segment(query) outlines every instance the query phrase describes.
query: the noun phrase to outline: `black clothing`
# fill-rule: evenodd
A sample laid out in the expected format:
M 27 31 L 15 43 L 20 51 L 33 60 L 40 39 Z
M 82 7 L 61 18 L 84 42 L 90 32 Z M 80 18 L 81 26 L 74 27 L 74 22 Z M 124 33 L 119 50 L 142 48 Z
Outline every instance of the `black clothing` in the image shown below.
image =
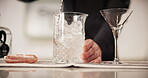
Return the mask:
M 107 60 L 105 61 L 114 60 L 114 41 L 111 29 L 110 28 L 104 19 L 101 15 L 99 11 L 103 9 L 112 8 L 128 8 L 130 3 L 130 0 L 63 0 L 63 4 L 64 6 L 63 11 L 66 12 L 64 11 L 69 12 L 67 11 L 76 12 L 80 12 L 87 13 L 89 15 L 86 21 L 85 28 L 85 35 L 86 39 L 92 39 L 101 47 L 102 51 L 102 60 Z

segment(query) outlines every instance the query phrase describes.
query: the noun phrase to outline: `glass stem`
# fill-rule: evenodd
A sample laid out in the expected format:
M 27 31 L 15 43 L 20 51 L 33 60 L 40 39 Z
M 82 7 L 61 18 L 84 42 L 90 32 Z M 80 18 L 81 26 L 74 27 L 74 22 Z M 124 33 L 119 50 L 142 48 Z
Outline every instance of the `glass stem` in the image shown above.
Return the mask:
M 115 54 L 114 61 L 117 62 L 119 61 L 118 56 L 118 48 L 117 43 L 117 39 L 118 38 L 114 37 L 115 43 Z
M 114 43 L 115 47 L 114 60 L 114 61 L 117 65 L 119 61 L 118 56 L 118 50 L 117 41 L 119 34 L 119 30 L 112 30 L 114 38 L 114 41 L 115 45 Z

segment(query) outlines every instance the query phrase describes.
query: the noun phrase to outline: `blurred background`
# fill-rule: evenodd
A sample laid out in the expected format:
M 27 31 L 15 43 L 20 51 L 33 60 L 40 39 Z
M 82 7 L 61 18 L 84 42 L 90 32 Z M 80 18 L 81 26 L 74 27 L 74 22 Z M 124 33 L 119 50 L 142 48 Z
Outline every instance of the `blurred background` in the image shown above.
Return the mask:
M 6 27 L 10 29 L 12 33 L 13 38 L 12 43 L 12 50 L 11 54 L 33 54 L 37 55 L 40 59 L 48 60 L 52 58 L 52 37 L 54 24 L 53 21 L 53 15 L 54 13 L 59 11 L 60 4 L 60 0 L 38 0 L 31 2 L 24 2 L 17 0 L 0 0 L 0 15 L 1 13 L 0 20 L 0 26 Z M 147 21 L 148 15 L 148 0 L 131 0 L 130 10 L 131 9 L 135 10 L 125 25 L 120 36 L 118 40 L 119 48 L 119 56 L 120 60 L 128 60 L 141 61 L 148 60 L 148 34 L 147 36 L 148 30 L 148 19 Z

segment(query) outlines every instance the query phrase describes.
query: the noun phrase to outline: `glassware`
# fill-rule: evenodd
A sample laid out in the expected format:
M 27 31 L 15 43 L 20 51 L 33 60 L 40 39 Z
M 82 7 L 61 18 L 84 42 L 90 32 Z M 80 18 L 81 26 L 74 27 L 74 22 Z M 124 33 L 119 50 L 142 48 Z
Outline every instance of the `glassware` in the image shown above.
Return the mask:
M 12 34 L 10 30 L 11 29 L 9 29 L 5 27 L 0 26 L 0 58 L 4 58 L 3 57 L 8 55 L 9 54 L 10 54 L 11 50 L 12 46 L 11 48 L 12 44 Z
M 119 62 L 118 53 L 117 40 L 119 36 L 119 34 L 120 34 L 123 27 L 123 26 L 130 16 L 132 14 L 133 10 L 131 10 L 124 8 L 113 8 L 111 9 L 105 9 L 100 11 L 100 12 L 109 25 L 111 27 L 114 38 L 115 44 L 115 50 L 114 61 L 112 63 L 116 64 L 120 64 L 122 62 Z
M 83 13 L 77 12 L 60 12 L 56 14 L 55 15 L 55 24 L 53 44 L 53 51 L 54 61 L 57 63 L 74 63 L 81 62 L 80 57 L 80 56 L 83 51 L 83 49 L 82 51 L 84 43 L 85 37 L 85 31 L 84 27 L 85 21 L 88 15 Z

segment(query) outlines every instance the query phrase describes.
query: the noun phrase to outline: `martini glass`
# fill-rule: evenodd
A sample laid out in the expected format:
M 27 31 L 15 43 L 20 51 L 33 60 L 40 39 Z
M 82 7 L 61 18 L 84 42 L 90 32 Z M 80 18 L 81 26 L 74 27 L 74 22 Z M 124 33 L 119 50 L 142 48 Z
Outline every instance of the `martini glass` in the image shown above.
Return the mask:
M 114 38 L 115 46 L 114 61 L 111 63 L 116 64 L 121 64 L 121 62 L 119 62 L 118 53 L 117 40 L 120 34 L 123 27 L 123 26 L 126 22 L 130 16 L 132 14 L 133 10 L 131 10 L 124 8 L 112 8 L 110 9 L 105 9 L 100 11 L 100 12 L 106 21 L 109 25 L 112 30 L 112 31 Z

